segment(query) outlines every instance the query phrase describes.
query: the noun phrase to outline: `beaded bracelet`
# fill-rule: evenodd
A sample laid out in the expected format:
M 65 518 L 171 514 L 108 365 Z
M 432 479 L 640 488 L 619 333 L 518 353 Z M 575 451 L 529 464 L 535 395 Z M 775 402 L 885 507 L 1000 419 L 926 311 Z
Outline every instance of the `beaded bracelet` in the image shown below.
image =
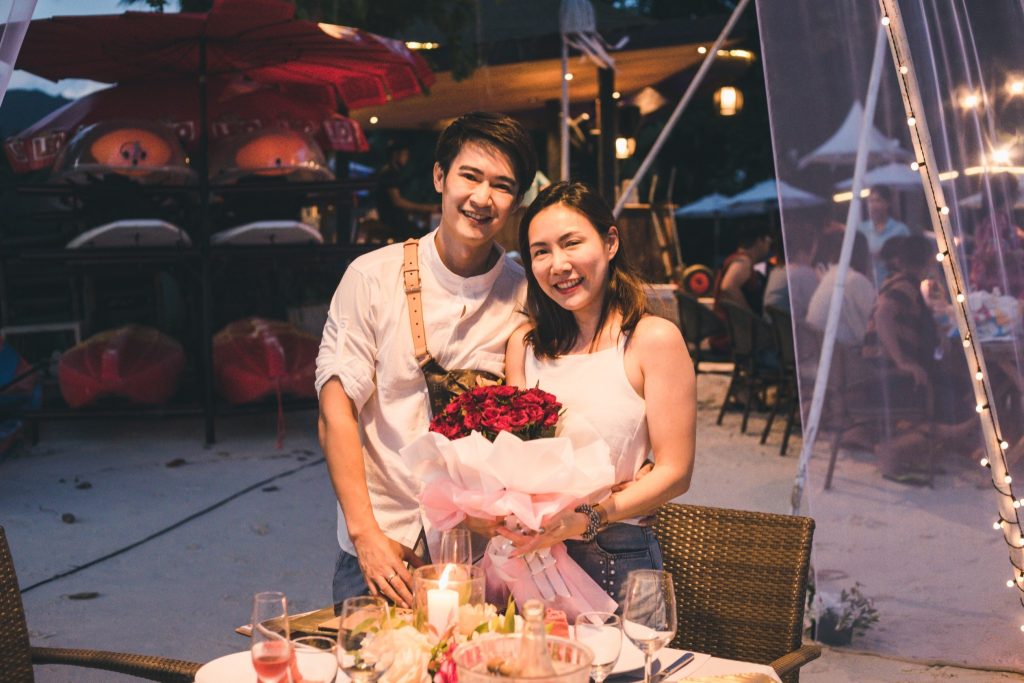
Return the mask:
M 598 511 L 588 504 L 581 504 L 574 509 L 574 512 L 581 513 L 588 517 L 588 522 L 587 527 L 581 536 L 583 542 L 590 542 L 595 538 L 602 524 L 601 516 Z

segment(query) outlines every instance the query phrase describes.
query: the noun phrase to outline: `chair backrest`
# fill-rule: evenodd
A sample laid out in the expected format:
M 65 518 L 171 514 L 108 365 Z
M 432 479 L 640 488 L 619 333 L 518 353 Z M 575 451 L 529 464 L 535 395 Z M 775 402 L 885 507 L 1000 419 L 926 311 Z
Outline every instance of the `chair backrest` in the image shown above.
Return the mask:
M 719 304 L 722 309 L 726 311 L 726 325 L 734 356 L 747 357 L 753 354 L 758 345 L 757 332 L 757 318 L 752 312 L 731 302 L 721 300 Z
M 34 679 L 31 660 L 29 636 L 20 591 L 4 529 L 0 525 L 0 681 L 7 683 L 32 683 Z
M 698 309 L 701 305 L 697 299 L 683 292 L 676 292 L 679 313 L 680 325 L 683 336 L 688 346 L 697 348 L 704 337 L 701 332 L 701 320 Z
M 677 603 L 678 625 L 673 647 L 707 653 L 720 657 L 767 664 L 801 646 L 811 544 L 815 522 L 812 518 L 669 503 L 660 508 L 655 529 L 662 551 L 665 569 L 672 574 Z
M 773 306 L 767 306 L 766 310 L 772 322 L 772 328 L 775 335 L 775 340 L 779 355 L 780 365 L 787 373 L 795 373 L 796 363 L 793 322 L 790 312 Z

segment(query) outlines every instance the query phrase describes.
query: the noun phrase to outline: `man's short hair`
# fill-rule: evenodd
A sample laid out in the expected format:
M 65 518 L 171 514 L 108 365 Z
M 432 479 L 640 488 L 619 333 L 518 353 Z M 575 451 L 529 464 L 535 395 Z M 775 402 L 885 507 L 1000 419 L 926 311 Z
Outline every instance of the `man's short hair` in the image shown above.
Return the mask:
M 892 203 L 893 194 L 891 188 L 886 185 L 875 185 L 870 190 L 870 195 L 879 197 L 891 205 Z
M 538 164 L 535 149 L 529 134 L 521 124 L 506 115 L 477 111 L 461 115 L 443 131 L 436 146 L 435 157 L 443 172 L 447 174 L 453 161 L 466 143 L 475 142 L 495 148 L 507 156 L 515 174 L 517 198 L 522 198 L 532 182 L 536 173 Z
M 738 246 L 744 248 L 748 248 L 752 247 L 762 238 L 770 236 L 770 229 L 767 224 L 759 220 L 751 220 L 742 224 L 737 231 L 737 238 Z

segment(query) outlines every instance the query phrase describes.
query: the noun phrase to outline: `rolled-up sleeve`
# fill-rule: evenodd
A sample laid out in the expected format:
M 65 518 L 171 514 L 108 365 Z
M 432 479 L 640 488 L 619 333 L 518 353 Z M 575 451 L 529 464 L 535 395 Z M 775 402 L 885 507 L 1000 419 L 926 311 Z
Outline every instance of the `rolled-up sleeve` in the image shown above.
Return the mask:
M 331 301 L 316 362 L 315 387 L 318 395 L 326 383 L 333 377 L 339 378 L 345 391 L 355 404 L 357 410 L 361 409 L 374 390 L 376 347 L 374 316 L 377 310 L 372 283 L 357 269 L 350 267 L 346 271 Z

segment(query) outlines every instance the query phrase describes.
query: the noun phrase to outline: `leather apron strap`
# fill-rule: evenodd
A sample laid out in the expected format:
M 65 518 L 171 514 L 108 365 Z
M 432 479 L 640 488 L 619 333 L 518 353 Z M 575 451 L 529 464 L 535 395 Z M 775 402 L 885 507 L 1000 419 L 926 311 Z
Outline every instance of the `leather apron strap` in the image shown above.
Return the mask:
M 421 293 L 421 282 L 418 259 L 418 240 L 411 238 L 404 242 L 403 282 L 407 300 L 409 317 L 415 357 L 421 368 L 431 361 L 432 357 L 427 348 Z

